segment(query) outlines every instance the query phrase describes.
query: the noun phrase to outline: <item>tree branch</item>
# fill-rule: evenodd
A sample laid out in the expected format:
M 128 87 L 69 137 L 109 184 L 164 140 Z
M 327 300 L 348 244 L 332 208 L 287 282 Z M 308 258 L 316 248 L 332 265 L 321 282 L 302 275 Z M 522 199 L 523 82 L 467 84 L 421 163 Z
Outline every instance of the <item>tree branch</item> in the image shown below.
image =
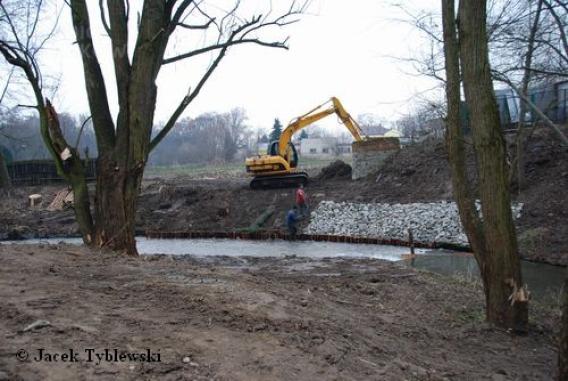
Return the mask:
M 163 66 L 164 65 L 176 62 L 185 59 L 199 55 L 207 52 L 219 49 L 225 49 L 231 46 L 246 43 L 254 43 L 262 46 L 279 48 L 288 49 L 288 46 L 286 45 L 287 39 L 282 42 L 266 42 L 256 39 L 244 39 L 238 40 L 229 42 L 229 41 L 194 50 L 190 52 L 167 58 L 162 61 Z
M 206 82 L 215 70 L 231 46 L 249 43 L 267 47 L 288 49 L 287 45 L 288 37 L 282 41 L 267 42 L 257 38 L 246 36 L 260 29 L 272 26 L 285 26 L 297 21 L 287 19 L 291 16 L 302 13 L 309 2 L 305 2 L 301 7 L 296 7 L 296 1 L 292 2 L 290 7 L 286 13 L 272 20 L 268 20 L 268 16 L 257 15 L 248 20 L 240 20 L 235 13 L 240 4 L 240 0 L 236 1 L 235 6 L 218 22 L 201 9 L 198 4 L 189 0 L 184 0 L 177 9 L 172 18 L 168 30 L 168 34 L 172 33 L 176 26 L 187 27 L 191 25 L 182 21 L 182 16 L 189 5 L 193 3 L 197 11 L 208 18 L 208 22 L 192 29 L 206 29 L 213 23 L 219 31 L 217 42 L 211 45 L 161 60 L 161 65 L 172 63 L 209 52 L 219 50 L 218 54 L 193 91 L 189 91 L 179 104 L 165 125 L 151 141 L 149 147 L 149 151 L 153 150 L 175 125 L 181 114 L 199 93 Z M 229 32 L 227 38 L 223 39 L 226 27 L 225 23 L 229 23 Z M 173 7 L 175 0 L 169 0 L 165 5 Z
M 109 107 L 106 88 L 99 61 L 96 54 L 91 36 L 91 31 L 88 11 L 85 0 L 71 0 L 71 9 L 73 24 L 77 41 L 79 45 L 83 63 L 85 81 L 89 104 L 92 113 L 94 128 L 97 139 L 97 143 L 99 154 L 103 154 L 114 146 L 115 138 L 114 125 Z
M 100 15 L 103 26 L 106 31 L 108 36 L 112 35 L 111 34 L 111 28 L 110 28 L 106 18 L 104 7 L 104 3 L 103 0 L 99 0 L 99 5 Z
M 166 58 L 162 62 L 163 65 L 172 63 L 215 50 L 227 48 L 234 45 L 251 43 L 266 47 L 288 49 L 287 43 L 288 37 L 282 41 L 276 41 L 270 42 L 264 41 L 259 38 L 249 37 L 248 36 L 261 29 L 275 26 L 282 27 L 292 24 L 299 20 L 289 18 L 301 14 L 307 6 L 308 2 L 303 3 L 301 6 L 297 6 L 295 1 L 291 3 L 290 8 L 283 14 L 271 20 L 268 19 L 269 14 L 265 16 L 259 15 L 253 16 L 248 20 L 240 21 L 239 24 L 231 24 L 230 37 L 223 41 L 222 37 L 225 32 L 225 25 L 231 17 L 236 18 L 235 13 L 241 2 L 237 1 L 232 9 L 226 13 L 224 17 L 218 22 L 201 9 L 197 3 L 194 7 L 203 15 L 208 18 L 208 22 L 202 25 L 198 25 L 196 29 L 205 29 L 211 24 L 215 24 L 219 32 L 219 37 L 216 43 L 189 52 Z M 179 26 L 179 18 L 174 17 L 171 21 L 177 23 L 173 26 Z M 181 5 L 177 11 L 179 12 Z
M 568 54 L 568 40 L 565 29 L 566 27 L 566 22 L 563 22 L 560 17 L 555 10 L 550 2 L 546 0 L 544 0 L 544 3 L 548 9 L 548 10 L 554 19 L 557 25 L 557 27 L 564 50 L 564 59 Z
M 226 53 L 228 47 L 224 47 L 219 53 L 219 54 L 198 83 L 194 91 L 188 91 L 188 93 L 182 100 L 174 112 L 160 132 L 152 140 L 149 147 L 150 153 L 170 131 L 174 126 L 180 116 L 187 107 L 195 98 L 199 93 L 206 82 L 215 70 Z
M 562 71 L 558 71 L 542 69 L 541 69 L 533 67 L 527 69 L 531 71 L 531 72 L 546 75 L 550 75 L 562 77 L 567 77 L 568 75 L 568 73 Z
M 183 14 L 186 10 L 193 2 L 193 0 L 182 0 L 182 1 L 174 13 L 169 24 L 168 29 L 168 35 L 171 35 L 175 29 L 177 25 L 179 25 L 181 19 Z M 165 6 L 170 8 L 167 10 L 171 13 L 176 2 L 176 0 L 170 0 Z
M 88 122 L 92 119 L 92 116 L 90 116 L 84 120 L 80 128 L 76 141 L 74 146 L 75 150 L 78 150 L 79 145 L 82 135 L 84 128 Z
M 125 8 L 124 0 L 108 0 L 108 4 L 110 24 L 110 35 L 113 54 L 113 58 L 116 80 L 119 105 L 121 110 L 126 108 L 131 67 L 128 54 L 128 38 L 127 11 Z
M 493 77 L 500 81 L 505 83 L 510 86 L 526 105 L 542 119 L 545 123 L 547 125 L 554 130 L 562 142 L 564 146 L 568 147 L 568 138 L 554 122 L 538 107 L 534 103 L 510 80 L 506 77 L 498 73 L 494 72 Z
M 214 20 L 216 19 L 212 18 L 204 24 L 198 25 L 194 25 L 186 24 L 182 22 L 177 23 L 177 26 L 188 29 L 194 29 L 192 30 L 199 29 L 208 29 L 210 25 L 214 22 Z

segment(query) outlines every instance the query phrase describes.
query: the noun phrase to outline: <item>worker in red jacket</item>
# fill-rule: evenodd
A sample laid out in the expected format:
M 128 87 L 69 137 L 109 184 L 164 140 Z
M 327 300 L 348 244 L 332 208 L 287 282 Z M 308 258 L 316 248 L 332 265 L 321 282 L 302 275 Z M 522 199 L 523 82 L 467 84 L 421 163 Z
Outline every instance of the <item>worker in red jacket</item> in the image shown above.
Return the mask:
M 303 184 L 300 184 L 296 191 L 295 196 L 295 202 L 301 218 L 306 218 L 309 214 L 309 210 L 307 201 L 307 197 L 303 188 Z

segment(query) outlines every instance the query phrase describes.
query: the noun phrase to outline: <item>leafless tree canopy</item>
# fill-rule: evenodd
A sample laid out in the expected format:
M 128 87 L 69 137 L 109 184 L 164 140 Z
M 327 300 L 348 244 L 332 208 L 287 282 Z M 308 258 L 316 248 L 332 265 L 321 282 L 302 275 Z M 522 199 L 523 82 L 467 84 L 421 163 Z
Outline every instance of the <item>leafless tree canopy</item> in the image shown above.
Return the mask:
M 205 1 L 183 0 L 146 0 L 142 2 L 131 2 L 127 0 L 99 0 L 98 4 L 84 0 L 65 0 L 71 15 L 76 41 L 82 59 L 85 84 L 97 146 L 97 181 L 94 214 L 90 206 L 89 190 L 86 185 L 85 170 L 78 150 L 72 145 L 80 142 L 80 137 L 71 142 L 64 134 L 54 106 L 44 96 L 44 81 L 37 56 L 54 31 L 48 31 L 43 40 L 36 31 L 46 29 L 42 18 L 46 3 L 41 0 L 13 1 L 0 2 L 0 51 L 6 62 L 22 71 L 33 90 L 35 102 L 32 106 L 38 110 L 42 137 L 60 173 L 73 187 L 75 198 L 75 213 L 85 243 L 108 247 L 131 254 L 137 253 L 134 235 L 136 201 L 149 154 L 171 131 L 183 112 L 196 97 L 231 48 L 238 45 L 251 44 L 267 47 L 287 49 L 287 40 L 276 31 L 295 22 L 308 4 L 294 1 L 276 4 L 268 3 L 269 8 L 260 13 L 245 7 L 247 2 L 236 0 L 230 9 L 220 9 Z M 197 83 L 187 84 L 188 92 L 180 101 L 163 127 L 154 134 L 154 115 L 158 91 L 156 80 L 161 69 L 167 65 L 201 56 L 210 58 L 210 64 L 198 77 Z M 110 55 L 114 65 L 115 88 L 118 100 L 118 114 L 116 118 L 112 116 L 107 87 L 92 36 L 91 20 L 94 16 L 100 20 L 111 43 Z M 229 128 L 217 138 L 224 140 L 224 160 L 234 155 L 239 133 Z M 238 125 L 240 116 L 233 114 L 233 125 Z M 189 45 L 195 41 L 202 41 L 201 46 Z
M 244 159 L 236 154 L 240 152 L 245 154 L 252 153 L 252 132 L 246 123 L 247 118 L 244 109 L 236 108 L 226 113 L 206 113 L 194 118 L 187 118 L 180 120 L 172 131 L 151 154 L 148 164 L 155 165 L 171 165 L 195 163 L 201 164 L 205 163 L 226 162 Z
M 34 82 L 33 89 L 36 95 L 43 90 L 46 84 L 39 65 L 41 52 L 53 36 L 58 24 L 60 12 L 45 1 L 41 0 L 3 0 L 0 4 L 0 53 L 11 66 L 7 71 L 9 75 L 4 85 L 1 96 L 3 101 L 8 94 L 8 84 L 18 72 L 14 72 L 13 67 L 20 68 L 25 76 Z M 48 17 L 47 12 L 55 13 Z
M 533 72 L 533 81 L 550 80 L 551 77 L 568 77 L 568 6 L 564 0 L 542 0 L 542 9 L 539 10 L 539 1 L 519 0 L 488 0 L 487 29 L 491 64 L 494 71 L 507 74 L 512 80 L 520 82 L 525 68 Z M 414 55 L 403 59 L 409 62 L 417 73 L 430 76 L 445 82 L 441 22 L 441 15 L 436 11 L 410 10 L 401 5 L 406 17 L 405 21 L 420 30 L 427 39 L 428 44 Z M 527 68 L 525 59 L 531 30 L 536 17 L 538 17 L 532 61 L 531 67 Z
M 188 84 L 188 91 L 163 127 L 150 143 L 150 149 L 154 149 L 159 142 L 169 133 L 182 113 L 201 91 L 204 85 L 217 68 L 230 47 L 243 44 L 251 44 L 273 48 L 288 49 L 288 38 L 264 39 L 263 34 L 274 35 L 282 28 L 297 22 L 309 4 L 305 2 L 290 1 L 283 9 L 280 1 L 280 9 L 273 9 L 272 1 L 264 13 L 246 15 L 245 3 L 240 0 L 235 1 L 230 9 L 219 9 L 203 1 L 181 0 L 168 0 L 165 11 L 168 19 L 151 39 L 152 43 L 156 42 L 159 53 L 153 75 L 157 75 L 162 66 L 205 55 L 210 57 L 211 63 L 196 84 Z M 99 1 L 100 13 L 106 30 L 112 41 L 115 63 L 115 71 L 119 79 L 131 70 L 136 56 L 129 60 L 128 55 L 119 53 L 128 52 L 128 17 L 131 12 L 128 1 L 110 1 L 106 10 L 102 1 Z M 202 46 L 188 46 L 188 42 L 203 41 Z M 106 13 L 116 16 L 107 18 Z M 119 100 L 121 91 L 119 88 Z

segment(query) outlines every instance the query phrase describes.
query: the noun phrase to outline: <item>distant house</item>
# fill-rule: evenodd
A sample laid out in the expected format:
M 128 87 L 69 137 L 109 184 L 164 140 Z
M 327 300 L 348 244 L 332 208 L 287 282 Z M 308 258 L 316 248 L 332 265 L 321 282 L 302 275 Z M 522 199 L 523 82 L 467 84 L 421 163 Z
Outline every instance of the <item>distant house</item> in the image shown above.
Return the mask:
M 395 129 L 391 129 L 386 132 L 383 136 L 386 137 L 394 137 L 398 138 L 401 146 L 405 146 L 411 144 L 412 142 L 410 138 L 408 137 L 403 137 L 401 133 Z
M 350 155 L 352 152 L 352 143 L 337 143 L 336 147 L 336 151 L 338 155 Z
M 387 137 L 395 137 L 399 138 L 401 137 L 401 133 L 398 131 L 393 129 L 391 130 L 387 130 L 387 132 L 382 136 Z
M 383 136 L 390 130 L 386 128 L 381 125 L 369 125 L 365 126 L 360 126 L 362 132 L 364 136 Z
M 301 140 L 300 151 L 301 156 L 332 156 L 336 154 L 337 138 L 333 137 L 328 137 L 324 138 L 305 138 Z
M 530 88 L 528 92 L 529 99 L 549 118 L 553 121 L 558 123 L 562 123 L 568 121 L 568 81 L 558 82 Z M 496 89 L 495 93 L 499 109 L 501 123 L 504 127 L 519 122 L 520 116 L 520 97 L 511 89 Z M 527 112 L 524 121 L 531 122 L 538 120 L 538 115 L 527 107 Z

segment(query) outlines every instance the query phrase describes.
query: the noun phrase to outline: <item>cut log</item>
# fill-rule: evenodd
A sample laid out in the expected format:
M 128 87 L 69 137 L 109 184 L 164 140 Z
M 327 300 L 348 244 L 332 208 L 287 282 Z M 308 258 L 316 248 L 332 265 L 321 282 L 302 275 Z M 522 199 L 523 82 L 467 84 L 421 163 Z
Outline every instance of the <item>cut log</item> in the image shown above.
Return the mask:
M 65 206 L 73 204 L 73 191 L 66 189 L 58 191 L 54 199 L 48 207 L 47 209 L 50 211 L 57 211 L 64 210 Z

